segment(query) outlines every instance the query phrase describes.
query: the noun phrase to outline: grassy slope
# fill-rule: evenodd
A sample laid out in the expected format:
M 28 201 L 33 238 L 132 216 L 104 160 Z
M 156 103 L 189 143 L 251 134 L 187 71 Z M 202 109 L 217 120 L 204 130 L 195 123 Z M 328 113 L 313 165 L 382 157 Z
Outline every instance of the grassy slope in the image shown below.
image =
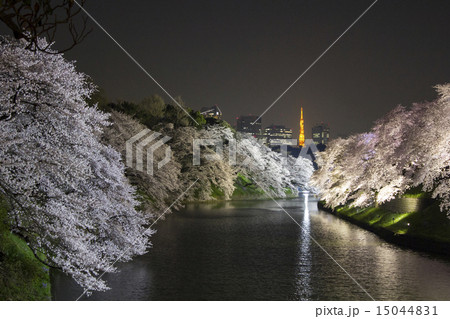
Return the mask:
M 380 207 L 374 207 L 363 209 L 364 210 L 354 208 L 342 207 L 336 209 L 336 214 L 366 225 L 375 229 L 383 229 L 398 235 L 407 235 L 422 239 L 429 239 L 436 241 L 450 244 L 450 222 L 445 213 L 441 212 L 437 203 L 435 203 L 419 212 L 401 213 L 397 213 L 389 211 Z
M 243 175 L 239 173 L 235 181 L 234 186 L 235 184 L 235 189 L 232 195 L 232 200 L 258 199 L 269 199 L 270 197 L 266 194 L 264 190 L 254 183 L 249 179 Z M 292 189 L 286 188 L 285 191 L 286 197 L 289 198 L 296 197 L 297 195 L 293 193 Z M 223 192 L 221 197 L 216 195 L 220 195 L 220 190 L 213 189 L 212 196 L 218 199 L 223 199 Z M 268 187 L 273 189 L 271 186 Z
M 342 217 L 356 223 L 363 227 L 373 231 L 384 237 L 399 238 L 402 244 L 412 243 L 412 246 L 427 250 L 427 245 L 435 243 L 441 246 L 434 249 L 428 249 L 446 253 L 450 253 L 447 248 L 450 247 L 450 221 L 445 212 L 440 211 L 438 202 L 431 199 L 431 194 L 423 191 L 421 186 L 409 189 L 402 197 L 409 198 L 417 198 L 428 199 L 431 204 L 418 212 L 400 213 L 396 213 L 383 208 L 383 206 L 363 209 L 350 208 L 347 206 L 338 207 L 332 212 L 338 216 Z
M 51 300 L 50 281 L 48 268 L 38 261 L 33 254 L 24 241 L 10 232 L 6 224 L 7 218 L 7 206 L 0 198 L 0 300 Z
M 266 198 L 265 192 L 260 188 L 256 185 L 249 179 L 243 175 L 239 173 L 235 182 L 235 189 L 232 195 L 232 199 L 237 200 L 241 199 L 262 198 Z

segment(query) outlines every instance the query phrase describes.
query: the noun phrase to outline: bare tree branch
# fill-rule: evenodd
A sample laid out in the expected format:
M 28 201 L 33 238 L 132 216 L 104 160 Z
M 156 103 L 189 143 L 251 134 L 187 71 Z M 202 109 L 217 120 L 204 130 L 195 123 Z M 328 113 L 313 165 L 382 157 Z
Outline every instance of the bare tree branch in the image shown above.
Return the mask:
M 68 51 L 81 42 L 89 35 L 92 30 L 88 28 L 88 19 L 79 15 L 81 8 L 75 5 L 73 0 L 4 0 L 0 2 L 0 20 L 11 30 L 16 39 L 24 39 L 29 43 L 28 48 L 33 51 L 42 51 L 48 53 L 55 53 L 55 51 L 49 49 L 51 45 L 54 41 L 59 31 L 68 33 L 72 42 L 65 48 L 56 53 L 62 53 Z M 48 43 L 45 47 L 40 47 L 39 38 L 46 38 Z M 79 4 L 83 6 L 87 0 L 79 0 Z

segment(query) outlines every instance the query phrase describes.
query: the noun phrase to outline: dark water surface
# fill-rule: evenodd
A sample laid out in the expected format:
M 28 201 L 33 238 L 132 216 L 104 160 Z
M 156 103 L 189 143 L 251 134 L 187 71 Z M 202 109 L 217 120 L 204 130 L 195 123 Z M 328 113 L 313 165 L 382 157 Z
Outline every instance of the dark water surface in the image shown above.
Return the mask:
M 314 241 L 311 236 L 376 300 L 450 300 L 450 258 L 412 251 L 385 242 L 373 234 L 317 209 L 317 202 L 309 201 L 306 206 L 303 199 L 278 201 L 303 228 L 299 227 L 274 201 L 232 202 L 190 205 L 185 210 L 169 215 L 165 220 L 157 222 L 157 233 L 152 237 L 153 247 L 149 253 L 130 262 L 119 265 L 121 272 L 104 276 L 112 290 L 94 293 L 88 300 L 369 300 L 368 296 Z M 83 292 L 72 280 L 60 273 L 54 273 L 52 280 L 53 295 L 55 300 L 75 300 Z

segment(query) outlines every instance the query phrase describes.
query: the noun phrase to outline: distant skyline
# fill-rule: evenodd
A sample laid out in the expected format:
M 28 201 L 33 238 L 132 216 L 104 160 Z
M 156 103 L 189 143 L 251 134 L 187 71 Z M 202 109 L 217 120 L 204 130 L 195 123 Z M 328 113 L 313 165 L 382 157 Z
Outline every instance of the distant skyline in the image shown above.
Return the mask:
M 181 96 L 188 106 L 196 109 L 217 104 L 224 114 L 224 119 L 234 125 L 236 116 L 248 114 L 260 115 L 335 39 L 374 1 L 370 0 L 241 1 L 143 1 L 131 0 L 127 1 L 87 1 L 86 8 L 119 43 L 125 48 L 174 96 Z M 369 130 L 374 121 L 397 105 L 434 99 L 436 95 L 432 86 L 450 81 L 449 2 L 442 0 L 389 0 L 380 0 L 263 118 L 263 128 L 273 123 L 293 128 L 293 136 L 298 136 L 300 108 L 304 109 L 306 139 L 311 137 L 311 127 L 320 122 L 328 123 L 333 137 Z M 65 54 L 68 59 L 77 61 L 77 68 L 91 76 L 95 83 L 105 89 L 110 100 L 123 99 L 136 101 L 152 94 L 159 94 L 170 104 L 169 98 L 92 22 L 93 31 L 84 42 Z M 10 34 L 2 25 L 1 34 Z

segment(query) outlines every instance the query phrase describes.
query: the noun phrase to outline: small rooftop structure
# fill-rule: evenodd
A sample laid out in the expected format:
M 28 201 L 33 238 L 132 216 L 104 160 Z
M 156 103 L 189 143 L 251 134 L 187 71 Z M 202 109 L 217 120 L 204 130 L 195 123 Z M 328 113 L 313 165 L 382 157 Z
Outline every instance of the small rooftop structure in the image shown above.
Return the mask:
M 221 119 L 222 115 L 220 108 L 216 105 L 213 106 L 209 107 L 204 107 L 200 110 L 200 114 L 201 114 L 206 118 L 210 118 Z

